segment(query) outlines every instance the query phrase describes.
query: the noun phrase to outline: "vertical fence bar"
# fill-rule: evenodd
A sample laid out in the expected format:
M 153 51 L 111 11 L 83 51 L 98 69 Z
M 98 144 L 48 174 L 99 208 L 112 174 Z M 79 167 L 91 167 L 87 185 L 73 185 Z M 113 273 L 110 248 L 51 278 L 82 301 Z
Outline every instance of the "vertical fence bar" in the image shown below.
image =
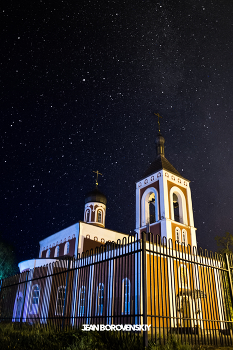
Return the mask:
M 230 298 L 232 309 L 233 307 L 233 288 L 232 279 L 231 270 L 231 266 L 229 262 L 229 254 L 226 253 L 225 256 L 227 272 L 229 284 L 229 288 Z M 230 333 L 230 329 L 232 324 L 229 323 L 227 328 L 229 331 Z M 229 305 L 229 318 L 231 321 L 231 316 L 230 307 Z
M 147 323 L 147 285 L 146 266 L 146 233 L 144 232 L 142 232 L 142 287 L 143 307 L 143 324 L 146 325 Z M 143 345 L 144 347 L 148 347 L 148 332 L 147 330 L 143 332 Z
M 70 260 L 69 258 L 68 263 L 66 278 L 66 282 L 65 295 L 64 305 L 63 308 L 63 312 L 62 327 L 62 331 L 64 328 L 65 320 L 66 306 L 67 302 L 68 288 L 69 274 L 70 264 Z
M 24 312 L 25 300 L 27 288 L 28 277 L 29 275 L 29 271 L 26 272 L 25 284 L 23 298 L 23 302 L 21 311 L 20 316 L 20 324 L 22 321 L 23 314 Z

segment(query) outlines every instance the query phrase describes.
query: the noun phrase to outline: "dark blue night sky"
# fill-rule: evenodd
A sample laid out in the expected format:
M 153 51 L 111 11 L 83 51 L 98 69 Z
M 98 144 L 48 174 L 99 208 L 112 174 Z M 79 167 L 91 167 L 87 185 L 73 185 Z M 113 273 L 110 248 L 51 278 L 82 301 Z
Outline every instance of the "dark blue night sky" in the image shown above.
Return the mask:
M 153 112 L 162 114 L 161 131 L 166 141 L 165 155 L 183 176 L 191 181 L 194 215 L 198 244 L 204 248 L 216 250 L 214 237 L 229 231 L 233 234 L 233 97 L 233 2 L 229 0 L 189 0 L 171 1 L 105 0 L 69 2 L 65 1 L 32 1 L 14 2 L 4 0 L 2 5 L 1 56 L 1 131 L 1 213 L 0 230 L 3 237 L 15 246 L 18 261 L 38 257 L 38 241 L 83 219 L 84 195 L 95 187 L 94 170 L 99 170 L 104 176 L 99 180 L 100 188 L 108 198 L 106 222 L 106 227 L 125 233 L 133 232 L 135 227 L 135 182 L 141 178 L 145 170 L 155 157 L 155 139 L 157 132 L 157 120 Z

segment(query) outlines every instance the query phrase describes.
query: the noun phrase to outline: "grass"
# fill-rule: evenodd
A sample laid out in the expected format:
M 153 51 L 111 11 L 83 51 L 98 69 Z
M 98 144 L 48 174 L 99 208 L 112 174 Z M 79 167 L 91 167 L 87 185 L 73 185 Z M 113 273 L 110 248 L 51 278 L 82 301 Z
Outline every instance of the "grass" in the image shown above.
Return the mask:
M 144 350 L 142 340 L 142 336 L 126 333 L 121 334 L 117 332 L 92 332 L 84 332 L 80 329 L 69 329 L 62 331 L 51 327 L 33 326 L 26 324 L 8 323 L 0 323 L 0 349 L 7 350 L 27 350 L 31 349 L 36 350 L 102 350 Z M 148 350 L 204 350 L 209 348 L 199 345 L 194 346 L 182 343 L 179 337 L 175 335 L 171 335 L 167 340 L 166 344 L 162 345 L 157 342 L 149 341 Z
M 0 348 L 6 350 L 26 350 L 30 349 L 37 350 L 95 350 L 105 349 L 110 350 L 139 350 L 143 349 L 142 344 L 142 337 L 135 337 L 131 334 L 124 334 L 120 337 L 119 333 L 111 332 L 84 332 L 79 329 L 69 329 L 62 331 L 55 328 L 49 328 L 37 326 L 32 326 L 25 324 L 8 324 L 0 323 Z

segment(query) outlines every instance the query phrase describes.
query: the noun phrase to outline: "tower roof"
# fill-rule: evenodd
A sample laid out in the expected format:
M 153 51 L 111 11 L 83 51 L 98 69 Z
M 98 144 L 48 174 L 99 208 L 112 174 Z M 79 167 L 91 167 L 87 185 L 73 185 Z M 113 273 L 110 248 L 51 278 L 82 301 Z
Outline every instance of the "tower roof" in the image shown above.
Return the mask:
M 106 205 L 107 201 L 107 199 L 105 195 L 96 187 L 96 188 L 87 194 L 85 198 L 85 204 L 91 202 L 97 202 L 102 203 Z
M 159 155 L 150 165 L 147 169 L 145 173 L 144 172 L 144 177 L 146 177 L 162 169 L 167 170 L 177 175 L 182 177 L 181 175 L 174 167 L 165 157 L 166 156 Z
M 162 169 L 167 170 L 178 176 L 183 177 L 165 157 L 164 146 L 165 140 L 163 136 L 159 133 L 158 134 L 156 138 L 156 158 L 150 165 L 147 169 L 145 173 L 144 172 L 144 177 L 146 177 Z

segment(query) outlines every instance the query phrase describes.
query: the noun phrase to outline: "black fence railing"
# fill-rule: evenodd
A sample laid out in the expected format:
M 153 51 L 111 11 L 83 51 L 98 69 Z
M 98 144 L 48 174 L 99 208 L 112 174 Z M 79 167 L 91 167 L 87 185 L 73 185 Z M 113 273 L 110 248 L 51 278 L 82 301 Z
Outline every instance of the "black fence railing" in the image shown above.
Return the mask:
M 103 329 L 117 331 L 130 330 L 134 337 L 143 333 L 144 346 L 148 345 L 148 339 L 165 342 L 169 335 L 176 334 L 184 342 L 200 344 L 231 346 L 233 342 L 232 338 L 233 318 L 233 288 L 232 284 L 233 256 L 213 254 L 206 251 L 192 249 L 183 243 L 161 240 L 159 236 L 143 233 L 141 240 L 135 242 L 131 236 L 128 240 L 109 243 L 93 251 L 87 252 L 77 259 L 65 259 L 21 273 L 1 281 L 0 288 L 0 321 L 26 323 L 60 327 L 83 327 L 83 329 Z

